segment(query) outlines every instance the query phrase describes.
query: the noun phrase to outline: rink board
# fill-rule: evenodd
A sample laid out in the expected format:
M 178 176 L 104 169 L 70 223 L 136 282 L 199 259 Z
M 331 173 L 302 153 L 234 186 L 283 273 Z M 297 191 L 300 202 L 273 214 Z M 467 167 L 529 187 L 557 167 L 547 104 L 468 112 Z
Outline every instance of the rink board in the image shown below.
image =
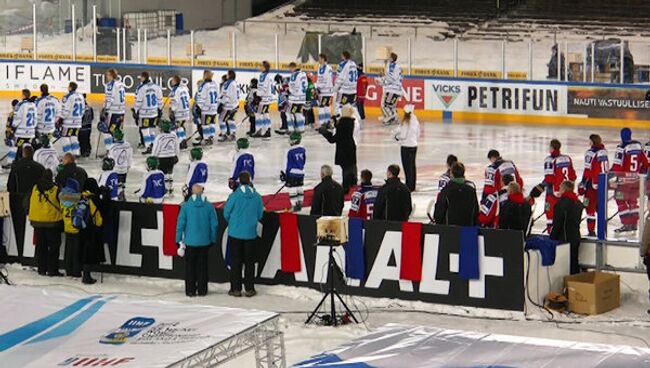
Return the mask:
M 227 341 L 237 335 L 278 317 L 276 313 L 231 308 L 130 299 L 126 297 L 74 294 L 48 289 L 0 285 L 0 351 L 0 365 L 5 368 L 34 367 L 38 368 L 69 366 L 168 367 L 206 349 Z M 126 324 L 130 326 L 129 333 L 119 329 Z
M 625 126 L 643 128 L 650 126 L 650 101 L 645 100 L 648 85 L 632 84 L 592 84 L 568 82 L 409 76 L 404 78 L 403 86 L 406 93 L 398 103 L 400 107 L 407 103 L 413 104 L 422 118 L 434 118 L 449 121 L 458 120 L 462 121 L 473 120 L 507 123 L 568 124 L 583 126 Z M 91 100 L 103 101 L 104 81 L 104 70 L 113 67 L 117 69 L 127 88 L 127 104 L 133 104 L 133 92 L 137 82 L 137 76 L 143 71 L 149 71 L 153 82 L 161 86 L 166 97 L 169 92 L 171 76 L 178 75 L 187 83 L 193 93 L 204 69 L 208 68 L 214 71 L 217 78 L 228 71 L 226 67 L 147 65 L 143 64 L 71 62 L 61 61 L 55 63 L 39 61 L 0 60 L 0 97 L 16 98 L 23 87 L 37 92 L 41 83 L 47 83 L 54 95 L 61 96 L 65 91 L 70 80 L 78 83 L 80 92 L 87 93 Z M 379 114 L 383 91 L 374 74 L 368 74 L 368 90 L 365 103 L 368 114 Z M 259 70 L 236 68 L 237 80 L 240 86 L 240 102 L 244 100 L 249 90 L 250 79 L 259 77 Z M 288 70 L 273 70 L 272 74 L 278 73 L 288 76 Z
M 370 334 L 346 343 L 335 349 L 315 356 L 293 366 L 297 368 L 331 367 L 384 368 L 488 367 L 527 368 L 550 367 L 641 368 L 650 366 L 650 349 L 621 346 L 581 343 L 566 341 L 445 329 L 430 327 L 420 327 L 395 324 L 387 324 Z

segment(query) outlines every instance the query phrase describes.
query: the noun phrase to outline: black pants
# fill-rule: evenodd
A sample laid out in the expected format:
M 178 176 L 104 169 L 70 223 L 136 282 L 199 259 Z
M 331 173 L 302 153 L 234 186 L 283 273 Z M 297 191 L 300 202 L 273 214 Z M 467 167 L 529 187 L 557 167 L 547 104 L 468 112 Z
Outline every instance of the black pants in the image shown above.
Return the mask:
M 196 295 L 203 296 L 207 294 L 208 286 L 208 246 L 198 246 L 194 247 L 188 246 L 185 251 L 185 255 L 184 257 L 186 262 L 185 269 L 185 291 L 186 295 L 191 296 Z
M 281 119 L 281 130 L 287 130 L 288 128 L 288 124 L 287 115 L 285 111 L 283 111 L 280 113 Z
M 416 159 L 417 147 L 405 147 L 401 146 L 401 156 L 402 164 L 405 176 L 405 183 L 411 192 L 415 191 L 416 185 L 417 176 L 416 169 Z
M 357 99 L 356 105 L 357 103 L 357 108 L 359 115 L 362 120 L 365 120 L 365 99 Z
M 355 164 L 345 166 L 341 166 L 342 172 L 342 185 L 344 194 L 347 194 L 351 188 L 357 184 L 357 165 Z
M 175 165 L 178 160 L 179 159 L 176 156 L 172 157 L 159 158 L 159 169 L 165 174 L 172 174 Z
M 77 277 L 81 277 L 81 247 L 80 234 L 70 234 L 66 233 L 65 241 L 64 264 L 67 277 L 68 276 Z
M 61 241 L 61 230 L 57 227 L 50 228 L 36 228 L 34 229 L 36 237 L 36 254 L 38 270 L 38 274 L 48 274 L 52 275 L 58 273 L 58 264 Z
M 571 275 L 580 273 L 579 258 L 579 249 L 580 243 L 579 241 L 577 242 L 570 242 L 570 273 Z
M 19 257 L 19 261 L 22 262 L 22 258 L 24 245 L 24 238 L 26 222 L 25 204 L 24 203 L 25 194 L 19 193 L 10 193 L 10 204 L 11 218 L 13 226 L 18 252 Z
M 242 265 L 244 269 L 244 279 L 243 281 L 246 291 L 254 291 L 255 267 L 255 245 L 256 239 L 246 240 L 229 237 L 229 241 L 231 264 L 230 277 L 231 291 L 242 291 Z
M 91 134 L 92 130 L 89 126 L 89 128 L 81 128 L 79 132 L 78 138 L 80 146 L 80 151 L 82 156 L 89 156 L 91 153 L 92 148 L 91 145 Z
M 302 112 L 304 113 L 305 121 L 305 126 L 309 126 L 314 124 L 315 121 L 314 108 L 307 108 Z

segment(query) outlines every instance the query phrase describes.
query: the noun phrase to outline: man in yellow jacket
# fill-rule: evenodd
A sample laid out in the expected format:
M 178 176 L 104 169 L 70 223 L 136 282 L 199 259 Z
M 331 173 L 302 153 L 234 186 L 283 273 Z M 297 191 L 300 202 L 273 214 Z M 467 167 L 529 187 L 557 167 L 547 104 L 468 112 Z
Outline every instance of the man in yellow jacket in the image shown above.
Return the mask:
M 57 198 L 58 188 L 53 181 L 53 173 L 49 170 L 45 170 L 42 176 L 33 187 L 30 198 L 29 217 L 30 222 L 34 230 L 36 238 L 36 255 L 39 275 L 58 276 L 62 276 L 58 268 L 58 260 L 61 241 L 62 221 L 63 219 L 59 199 Z

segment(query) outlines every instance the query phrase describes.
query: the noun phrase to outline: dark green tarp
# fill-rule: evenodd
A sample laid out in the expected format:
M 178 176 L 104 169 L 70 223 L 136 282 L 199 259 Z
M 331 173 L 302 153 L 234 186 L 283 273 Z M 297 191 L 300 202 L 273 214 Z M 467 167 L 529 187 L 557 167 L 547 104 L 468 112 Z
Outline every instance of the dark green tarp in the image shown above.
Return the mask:
M 338 61 L 342 52 L 347 50 L 351 55 L 351 59 L 360 64 L 363 58 L 361 53 L 362 47 L 362 37 L 360 33 L 349 34 L 339 33 L 330 33 L 330 34 L 314 32 L 307 32 L 303 39 L 301 47 L 297 56 L 301 63 L 305 63 L 318 60 L 318 35 L 321 34 L 321 52 L 327 55 L 329 63 L 333 63 Z

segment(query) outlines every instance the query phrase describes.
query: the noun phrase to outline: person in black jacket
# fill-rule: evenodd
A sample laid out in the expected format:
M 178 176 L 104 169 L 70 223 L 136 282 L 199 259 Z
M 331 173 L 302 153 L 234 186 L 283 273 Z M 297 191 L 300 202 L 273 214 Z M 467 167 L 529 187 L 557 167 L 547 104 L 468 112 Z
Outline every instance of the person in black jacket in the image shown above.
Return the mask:
M 328 165 L 323 165 L 321 168 L 321 182 L 314 188 L 312 204 L 310 214 L 318 216 L 341 216 L 344 204 L 344 192 L 342 186 L 332 179 L 332 168 Z
M 560 197 L 554 207 L 554 214 L 551 233 L 550 234 L 551 239 L 570 243 L 570 254 L 571 258 L 570 273 L 575 274 L 580 272 L 579 261 L 578 257 L 581 238 L 580 229 L 581 218 L 584 206 L 578 199 L 577 195 L 574 191 L 575 187 L 574 183 L 570 181 L 564 181 L 560 186 Z
M 62 164 L 63 164 L 62 168 L 56 176 L 55 182 L 59 188 L 63 188 L 69 178 L 75 179 L 79 184 L 81 188 L 83 188 L 88 177 L 86 171 L 82 168 L 76 165 L 76 161 L 75 156 L 71 153 L 66 153 L 63 157 Z
M 85 92 L 83 95 L 85 104 L 85 108 L 84 113 L 82 119 L 82 126 L 79 132 L 79 139 L 81 155 L 83 157 L 89 157 L 92 149 L 91 140 L 92 127 L 94 118 L 94 112 L 93 108 L 89 105 L 86 96 Z
M 8 177 L 7 186 L 7 190 L 10 194 L 10 210 L 17 244 L 18 252 L 21 257 L 23 249 L 25 228 L 25 219 L 28 211 L 29 201 L 33 187 L 43 175 L 45 168 L 40 164 L 33 160 L 33 147 L 29 145 L 25 145 L 22 149 L 23 158 L 13 163 Z
M 377 220 L 398 221 L 408 221 L 410 215 L 412 211 L 412 205 L 411 194 L 407 186 L 399 180 L 400 166 L 393 164 L 388 167 L 387 172 L 387 179 L 385 183 L 378 191 L 373 210 L 373 219 Z
M 341 167 L 342 171 L 342 184 L 344 193 L 348 193 L 350 189 L 357 184 L 357 167 L 356 144 L 354 138 L 355 120 L 354 115 L 354 107 L 347 105 L 342 108 L 341 118 L 337 121 L 335 133 L 327 129 L 327 125 L 322 125 L 319 131 L 330 143 L 336 144 L 335 164 Z
M 438 195 L 438 199 L 435 205 L 434 218 L 436 224 L 464 226 L 478 226 L 479 209 L 476 191 L 474 184 L 466 180 L 464 176 L 465 172 L 464 164 L 457 162 L 451 166 L 451 180 Z
M 499 220 L 498 224 L 500 229 L 505 229 L 522 230 L 526 236 L 529 226 L 529 222 L 532 214 L 532 210 L 530 204 L 525 199 L 518 183 L 513 181 L 509 183 L 507 187 L 508 193 L 508 199 L 500 206 Z

